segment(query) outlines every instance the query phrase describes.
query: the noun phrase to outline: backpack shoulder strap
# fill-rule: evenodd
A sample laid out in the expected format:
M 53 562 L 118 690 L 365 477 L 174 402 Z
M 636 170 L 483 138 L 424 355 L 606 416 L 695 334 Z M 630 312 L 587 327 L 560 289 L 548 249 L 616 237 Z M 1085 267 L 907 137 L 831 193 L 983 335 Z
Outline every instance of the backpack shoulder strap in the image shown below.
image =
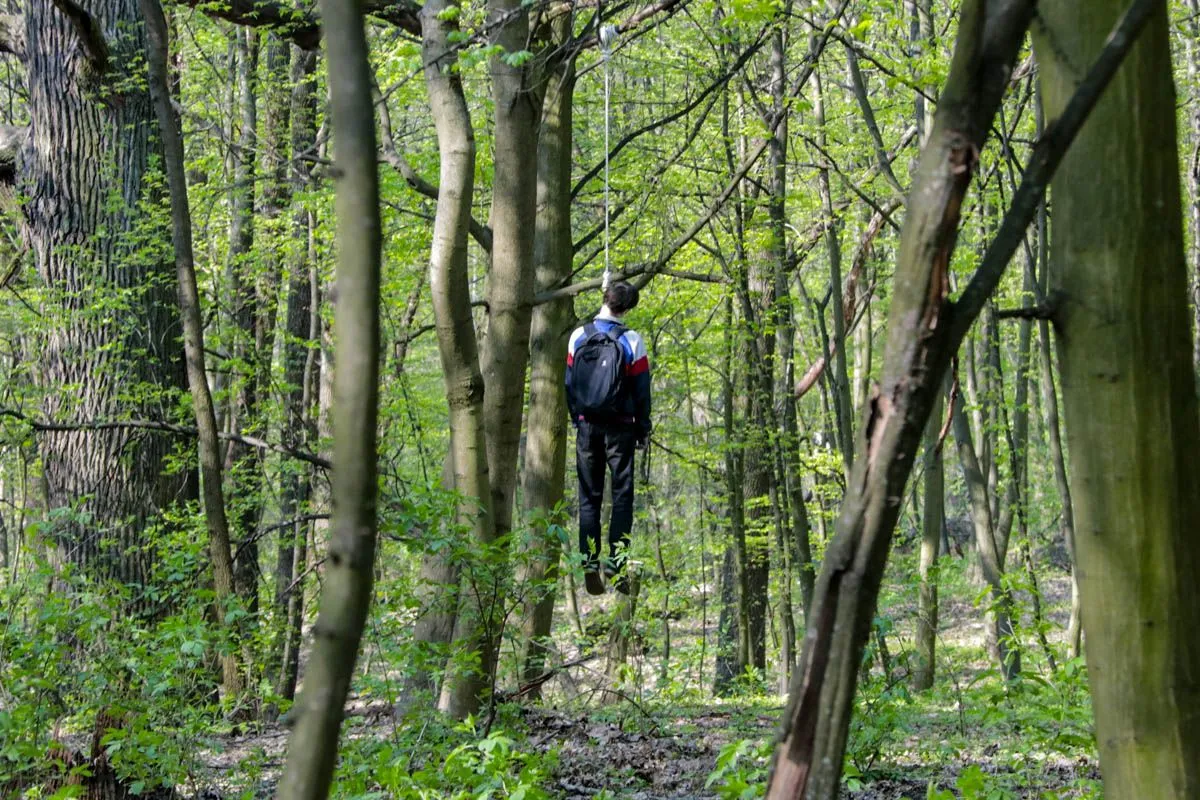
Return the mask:
M 591 337 L 597 333 L 598 329 L 594 323 L 595 322 L 588 322 L 583 327 L 583 339 L 585 340 Z

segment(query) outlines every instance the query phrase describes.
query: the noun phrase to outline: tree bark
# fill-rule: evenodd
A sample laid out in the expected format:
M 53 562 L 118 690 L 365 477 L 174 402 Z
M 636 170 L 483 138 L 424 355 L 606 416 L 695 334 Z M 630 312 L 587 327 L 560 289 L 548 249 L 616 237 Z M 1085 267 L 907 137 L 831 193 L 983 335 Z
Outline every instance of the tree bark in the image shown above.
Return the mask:
M 493 543 L 495 536 L 483 414 L 484 389 L 471 310 L 468 277 L 468 233 L 471 214 L 475 160 L 474 134 L 459 75 L 455 45 L 449 39 L 458 26 L 442 12 L 454 6 L 450 0 L 431 0 L 422 8 L 422 50 L 426 81 L 441 159 L 438 200 L 430 262 L 430 288 L 449 410 L 455 492 L 463 499 L 458 510 L 458 523 L 466 527 L 482 548 Z M 464 579 L 455 639 L 481 655 L 479 669 L 454 669 L 453 660 L 443 684 L 439 707 L 452 716 L 464 717 L 478 709 L 478 695 L 489 685 L 493 654 L 490 619 L 480 618 L 489 613 L 482 597 L 471 598 L 468 580 Z
M 922 520 L 922 535 L 919 559 L 919 604 L 916 633 L 917 662 L 913 676 L 913 687 L 918 690 L 932 689 L 936 670 L 935 660 L 939 610 L 938 601 L 938 566 L 939 550 L 944 522 L 944 465 L 942 457 L 940 436 L 942 426 L 943 400 L 940 392 L 932 408 L 924 439 L 924 510 Z
M 74 26 L 52 3 L 24 3 L 27 50 L 26 69 L 31 125 L 20 160 L 25 236 L 48 294 L 44 311 L 53 326 L 40 346 L 39 385 L 46 392 L 42 410 L 47 419 L 108 420 L 153 417 L 161 407 L 171 407 L 184 380 L 173 274 L 156 246 L 166 244 L 168 231 L 139 212 L 149 192 L 146 177 L 155 123 L 148 87 L 134 65 L 144 63 L 146 43 L 138 0 L 97 0 L 88 5 L 92 20 L 112 45 L 108 72 L 98 74 L 79 44 Z M 125 429 L 44 432 L 39 439 L 49 509 L 73 509 L 72 516 L 54 531 L 67 559 L 91 576 L 148 586 L 156 553 L 147 533 L 160 510 L 190 493 L 188 474 L 167 474 L 166 461 L 174 445 L 168 438 Z M 109 101 L 101 100 L 101 92 L 115 93 Z M 139 399 L 128 399 L 133 386 Z
M 522 669 L 523 682 L 531 681 L 543 673 L 554 608 L 562 544 L 557 531 L 565 521 L 556 514 L 563 499 L 566 462 L 567 416 L 564 381 L 568 333 L 574 317 L 572 300 L 565 298 L 536 306 L 531 325 L 531 366 L 528 415 L 522 489 L 527 521 L 533 523 L 531 548 L 522 581 L 532 595 L 525 608 Z M 561 284 L 570 278 L 573 258 L 570 197 L 571 183 L 572 117 L 575 82 L 575 63 L 573 53 L 552 64 L 547 73 L 538 148 L 538 174 L 534 261 L 539 292 Z M 563 14 L 554 24 L 553 41 L 563 43 L 570 34 L 571 15 Z
M 283 437 L 285 446 L 302 448 L 315 441 L 315 371 L 321 333 L 315 239 L 316 211 L 299 207 L 292 216 L 291 227 L 294 235 L 306 242 L 290 265 L 287 308 L 287 339 L 284 350 L 285 381 L 288 386 Z M 278 663 L 281 667 L 276 691 L 283 697 L 294 700 L 298 673 L 304 602 L 303 575 L 307 561 L 307 543 L 310 524 L 299 522 L 280 529 L 275 580 L 275 612 L 282 621 Z M 296 188 L 303 188 L 312 181 L 310 163 L 304 156 L 316 146 L 316 54 L 295 48 L 292 54 L 291 75 L 293 86 L 290 101 L 290 178 Z M 280 511 L 285 520 L 303 517 L 312 489 L 312 470 L 291 464 L 285 468 L 285 489 Z
M 1187 294 L 1187 268 L 1183 244 L 1175 106 L 1166 3 L 1149 3 L 1150 21 L 1065 159 L 1053 184 L 1055 224 L 1051 245 L 1055 284 L 1064 299 L 1056 319 L 1076 527 L 1076 549 L 1090 683 L 1106 797 L 1147 799 L 1200 797 L 1200 609 L 1200 545 L 1200 474 L 1193 468 L 1200 435 Z M 1078 79 L 1077 69 L 1106 47 L 1110 27 L 1127 5 L 1124 0 L 1043 4 L 1035 42 L 1047 117 L 1058 117 Z
M 287 763 L 277 794 L 281 800 L 322 800 L 327 796 L 334 771 L 340 725 L 371 597 L 377 518 L 376 434 L 380 353 L 379 308 L 381 249 L 377 153 L 372 85 L 361 1 L 323 0 L 332 118 L 335 136 L 337 240 L 339 246 L 335 329 L 337 371 L 334 377 L 334 468 L 332 478 L 333 518 L 319 615 L 313 630 L 314 641 L 302 693 L 295 707 L 296 724 L 289 740 Z

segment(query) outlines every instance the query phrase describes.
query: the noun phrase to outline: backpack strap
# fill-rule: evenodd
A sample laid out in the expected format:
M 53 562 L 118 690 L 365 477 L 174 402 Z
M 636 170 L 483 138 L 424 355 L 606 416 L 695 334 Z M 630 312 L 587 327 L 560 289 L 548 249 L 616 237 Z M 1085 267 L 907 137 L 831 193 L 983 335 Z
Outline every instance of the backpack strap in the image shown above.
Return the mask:
M 626 333 L 628 329 L 619 323 L 613 323 L 608 330 L 603 333 L 615 342 L 619 344 L 622 336 Z
M 583 336 L 584 340 L 589 339 L 598 332 L 598 329 L 594 323 L 595 322 L 587 322 L 583 328 Z

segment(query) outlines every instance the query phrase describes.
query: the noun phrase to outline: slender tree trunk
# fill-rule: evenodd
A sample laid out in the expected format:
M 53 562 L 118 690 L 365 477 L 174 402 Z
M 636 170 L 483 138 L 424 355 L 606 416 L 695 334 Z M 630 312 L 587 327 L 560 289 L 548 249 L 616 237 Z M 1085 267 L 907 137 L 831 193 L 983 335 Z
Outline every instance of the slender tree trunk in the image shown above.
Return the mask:
M 334 425 L 333 516 L 323 592 L 303 691 L 295 707 L 296 724 L 289 740 L 287 762 L 278 793 L 279 800 L 322 800 L 327 797 L 336 761 L 338 738 L 346 699 L 371 598 L 376 533 L 378 372 L 380 359 L 379 302 L 381 239 L 378 185 L 378 163 L 372 87 L 361 1 L 322 0 L 321 6 L 327 55 L 338 180 L 336 198 L 338 257 L 338 290 L 335 313 L 338 370 L 335 376 Z
M 565 298 L 535 307 L 531 330 L 531 365 L 528 419 L 522 487 L 527 520 L 533 524 L 531 548 L 521 582 L 532 595 L 525 608 L 522 669 L 523 681 L 531 681 L 543 672 L 554 611 L 561 546 L 557 532 L 549 524 L 564 522 L 555 516 L 563 499 L 566 462 L 567 415 L 564 382 L 568 330 L 574 316 L 571 300 Z M 534 259 L 538 288 L 543 289 L 561 284 L 572 273 L 571 192 L 572 111 L 575 85 L 575 60 L 571 54 L 548 69 L 538 146 L 538 175 Z M 563 42 L 570 34 L 571 15 L 563 14 L 555 23 L 554 41 Z
M 970 424 L 965 411 L 961 394 L 956 394 L 952 406 L 953 427 L 963 473 L 969 497 L 977 551 L 984 580 L 991 589 L 991 606 L 987 614 L 991 620 L 998 663 L 1007 680 L 1013 680 L 1020 674 L 1020 653 L 1016 645 L 1012 617 L 1012 601 L 1010 593 L 1003 584 L 1004 563 L 998 550 L 987 484 L 973 446 Z
M 483 548 L 493 543 L 495 536 L 483 418 L 484 387 L 471 311 L 468 278 L 468 231 L 471 214 L 475 158 L 474 134 L 459 75 L 455 47 L 449 36 L 458 26 L 443 11 L 454 6 L 447 0 L 431 0 L 422 8 L 423 56 L 427 86 L 441 155 L 439 192 L 430 265 L 430 286 L 450 415 L 451 444 L 455 492 L 463 499 L 458 510 L 459 521 Z M 452 664 L 443 683 L 439 708 L 453 716 L 462 718 L 478 709 L 478 696 L 489 684 L 494 656 L 489 620 L 484 619 L 486 597 L 470 596 L 468 580 L 464 577 L 462 603 L 454 638 L 480 654 L 480 669 L 455 670 Z
M 829 168 L 823 165 L 818 171 L 818 186 L 826 220 L 825 234 L 830 278 L 830 307 L 833 325 L 834 369 L 829 374 L 833 392 L 839 444 L 842 452 L 845 473 L 849 475 L 854 456 L 853 413 L 851 395 L 852 388 L 848 377 L 846 327 L 842 279 L 840 224 L 833 207 Z M 814 90 L 814 112 L 817 128 L 817 142 L 822 151 L 827 149 L 824 101 L 820 71 L 814 70 L 812 79 Z
M 288 338 L 284 348 L 284 364 L 287 393 L 283 438 L 286 445 L 298 447 L 315 441 L 314 410 L 314 374 L 321 336 L 315 240 L 315 212 L 301 207 L 292 214 L 291 228 L 295 237 L 302 237 L 306 243 L 291 264 L 288 286 L 287 319 Z M 282 529 L 279 533 L 275 580 L 275 612 L 282 623 L 277 691 L 284 698 L 293 699 L 297 681 L 304 602 L 303 573 L 306 565 L 309 524 L 297 522 Z M 292 83 L 290 152 L 290 178 L 299 190 L 313 181 L 306 155 L 316 144 L 316 54 L 295 49 L 292 54 L 291 75 Z M 312 491 L 312 470 L 288 463 L 281 512 L 285 521 L 303 517 Z
M 167 24 L 159 0 L 141 0 L 141 8 L 147 25 L 149 82 L 164 150 L 164 164 L 169 191 L 172 222 L 172 241 L 178 281 L 178 295 L 188 377 L 198 436 L 205 518 L 212 561 L 218 619 L 225 619 L 228 604 L 234 599 L 233 564 L 222 482 L 221 457 L 213 402 L 209 390 L 205 365 L 203 329 L 193 256 L 191 215 L 188 201 L 182 136 L 179 119 L 172 105 L 169 88 Z M 221 656 L 224 691 L 232 699 L 242 692 L 243 683 L 235 655 L 232 651 Z
M 1063 299 L 1057 322 L 1076 526 L 1076 543 L 1090 683 L 1106 797 L 1146 800 L 1200 797 L 1200 613 L 1200 474 L 1194 466 L 1200 433 L 1187 298 L 1187 268 L 1183 244 L 1175 104 L 1166 4 L 1154 4 L 1153 16 L 1063 162 L 1053 184 L 1055 220 L 1052 248 L 1056 283 Z M 1058 116 L 1078 81 L 1074 65 L 1088 63 L 1105 45 L 1112 25 L 1129 4 L 1122 0 L 1043 4 L 1035 39 L 1047 117 Z
M 992 264 L 952 307 L 949 302 L 949 270 L 964 197 L 971 182 L 976 161 L 1004 93 L 1034 11 L 1033 2 L 1016 2 L 997 7 L 979 0 L 966 0 L 962 7 L 957 44 L 935 120 L 916 172 L 902 234 L 880 385 L 864 411 L 864 424 L 836 534 L 826 551 L 800 665 L 784 715 L 767 795 L 772 800 L 804 797 L 814 800 L 837 797 L 855 690 L 886 561 L 907 479 L 951 355 L 997 282 L 998 269 Z M 997 258 L 1002 265 L 1010 252 L 1008 241 Z
M 253 254 L 255 231 L 254 199 L 257 180 L 257 152 L 259 32 L 251 27 L 235 30 L 237 61 L 237 96 L 241 115 L 239 136 L 235 147 L 230 225 L 230 267 L 233 284 L 234 320 L 238 330 L 234 351 L 247 370 L 236 384 L 231 420 L 234 432 L 255 433 L 260 391 L 258 361 L 265 356 L 255 345 L 256 296 L 255 289 L 257 267 Z M 238 594 L 252 613 L 257 610 L 258 547 L 255 535 L 259 521 L 262 457 L 258 449 L 231 441 L 228 452 L 227 470 L 235 482 L 236 556 L 234 579 Z
M 940 435 L 943 422 L 943 398 L 939 395 L 932 408 L 924 439 L 924 511 L 922 519 L 922 536 L 919 560 L 919 603 L 916 634 L 917 665 L 914 670 L 913 685 L 916 690 L 932 689 L 936 670 L 935 658 L 939 611 L 938 602 L 938 563 L 940 542 L 944 525 L 944 467 L 941 449 Z

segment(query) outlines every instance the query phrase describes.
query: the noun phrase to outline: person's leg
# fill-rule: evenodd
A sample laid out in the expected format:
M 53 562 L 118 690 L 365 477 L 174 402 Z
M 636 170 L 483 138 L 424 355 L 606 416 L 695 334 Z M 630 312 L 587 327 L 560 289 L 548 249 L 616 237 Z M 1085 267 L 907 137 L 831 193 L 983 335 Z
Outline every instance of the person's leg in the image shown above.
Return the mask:
M 634 454 L 636 446 L 636 434 L 631 430 L 611 431 L 606 441 L 607 459 L 612 481 L 612 502 L 609 531 L 610 558 L 606 572 L 618 576 L 617 589 L 624 592 L 627 586 L 623 572 L 633 519 L 634 499 Z
M 601 549 L 601 525 L 600 516 L 604 486 L 606 454 L 604 433 L 586 422 L 580 422 L 577 432 L 577 464 L 579 515 L 579 549 L 584 558 L 586 583 L 589 593 L 596 594 L 604 592 L 598 574 Z

